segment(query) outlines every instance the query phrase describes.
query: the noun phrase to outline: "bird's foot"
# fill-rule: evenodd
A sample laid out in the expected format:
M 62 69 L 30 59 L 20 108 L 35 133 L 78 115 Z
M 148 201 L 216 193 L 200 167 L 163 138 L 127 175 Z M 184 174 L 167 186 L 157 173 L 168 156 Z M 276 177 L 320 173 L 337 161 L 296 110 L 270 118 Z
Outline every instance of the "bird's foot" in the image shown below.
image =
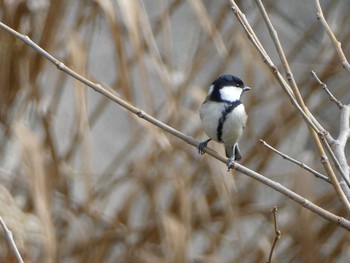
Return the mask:
M 227 169 L 228 173 L 233 167 L 234 169 L 234 167 L 236 163 L 236 161 L 240 161 L 242 158 L 242 157 L 240 154 L 237 158 L 237 156 L 233 156 L 227 159 L 226 166 L 227 164 Z
M 204 154 L 204 148 L 207 147 L 208 142 L 212 139 L 207 139 L 209 140 L 204 141 L 200 143 L 199 142 L 198 149 L 198 153 L 202 155 Z
M 234 157 L 230 157 L 227 161 L 226 166 L 227 164 L 227 170 L 228 172 L 232 169 L 234 165 L 235 159 Z

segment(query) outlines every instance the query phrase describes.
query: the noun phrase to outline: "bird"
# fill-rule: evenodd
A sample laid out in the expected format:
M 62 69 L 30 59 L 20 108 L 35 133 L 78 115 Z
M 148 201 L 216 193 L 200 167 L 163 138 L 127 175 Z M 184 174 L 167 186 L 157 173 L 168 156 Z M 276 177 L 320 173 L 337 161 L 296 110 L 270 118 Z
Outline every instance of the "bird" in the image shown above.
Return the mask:
M 208 94 L 205 100 L 200 107 L 199 111 L 200 117 L 204 131 L 209 138 L 198 145 L 198 154 L 204 154 L 204 149 L 207 145 L 209 141 L 213 140 L 224 144 L 226 156 L 228 159 L 226 164 L 229 171 L 233 166 L 235 161 L 240 161 L 242 158 L 240 150 L 238 145 L 238 141 L 242 134 L 246 124 L 247 116 L 244 106 L 241 101 L 241 97 L 244 92 L 250 90 L 251 88 L 245 85 L 241 79 L 232 75 L 223 75 L 213 81 L 209 88 Z

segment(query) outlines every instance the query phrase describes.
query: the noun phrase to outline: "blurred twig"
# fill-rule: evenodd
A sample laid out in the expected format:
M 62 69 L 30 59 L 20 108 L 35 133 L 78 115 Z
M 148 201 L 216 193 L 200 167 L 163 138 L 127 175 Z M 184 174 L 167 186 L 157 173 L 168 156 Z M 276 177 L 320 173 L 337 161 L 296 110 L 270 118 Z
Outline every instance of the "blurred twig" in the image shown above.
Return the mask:
M 7 227 L 1 216 L 0 217 L 0 223 L 5 233 L 5 236 L 8 243 L 18 262 L 22 263 L 24 262 L 17 247 L 13 238 L 13 234 L 12 233 Z
M 278 240 L 281 238 L 281 232 L 278 228 L 277 217 L 277 206 L 276 206 L 270 211 L 272 212 L 274 225 L 275 235 L 273 243 L 270 251 L 269 256 L 267 263 L 271 263 L 272 262 L 272 258 L 273 252 Z
M 228 56 L 228 52 L 224 42 L 219 32 L 212 21 L 210 20 L 210 16 L 206 15 L 202 15 L 207 12 L 202 1 L 198 0 L 190 0 L 189 2 L 194 11 L 198 17 L 201 24 L 204 30 L 208 32 L 208 34 L 212 39 L 215 44 L 216 47 L 220 56 L 224 58 Z

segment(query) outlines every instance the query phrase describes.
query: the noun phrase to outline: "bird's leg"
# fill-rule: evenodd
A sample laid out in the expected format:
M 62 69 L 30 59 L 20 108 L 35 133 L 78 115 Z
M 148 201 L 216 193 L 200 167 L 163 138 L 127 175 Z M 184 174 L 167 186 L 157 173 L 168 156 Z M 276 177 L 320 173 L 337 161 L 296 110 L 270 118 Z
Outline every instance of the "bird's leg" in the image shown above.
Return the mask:
M 242 158 L 238 144 L 236 143 L 234 146 L 234 152 L 235 160 L 240 161 Z
M 242 157 L 240 151 L 238 144 L 237 143 L 232 147 L 234 147 L 233 151 L 233 155 L 228 159 L 226 165 L 227 163 L 227 168 L 229 172 L 230 170 L 233 166 L 235 161 L 240 161 Z
M 208 142 L 212 140 L 209 138 L 209 139 L 200 143 L 199 142 L 198 149 L 198 153 L 202 155 L 204 154 L 204 148 L 207 147 Z

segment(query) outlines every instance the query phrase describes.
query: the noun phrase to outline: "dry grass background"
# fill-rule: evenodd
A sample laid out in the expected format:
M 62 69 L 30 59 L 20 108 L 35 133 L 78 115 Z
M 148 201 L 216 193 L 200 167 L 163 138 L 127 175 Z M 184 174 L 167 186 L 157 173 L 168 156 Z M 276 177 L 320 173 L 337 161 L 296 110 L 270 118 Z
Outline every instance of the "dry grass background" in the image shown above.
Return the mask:
M 280 194 L 237 172 L 227 173 L 225 165 L 206 155 L 200 157 L 194 148 L 134 116 L 56 69 L 30 48 L 4 31 L 0 31 L 0 150 L 1 216 L 14 234 L 15 240 L 25 262 L 266 262 L 274 236 L 271 208 L 278 205 L 278 225 L 283 235 L 275 248 L 273 262 L 345 262 L 349 255 L 349 235 L 345 230 L 318 217 Z M 304 123 L 253 48 L 229 7 L 229 1 L 176 0 L 132 1 L 121 0 L 71 1 L 54 0 L 10 1 L 0 0 L 1 21 L 26 35 L 77 72 L 116 91 L 121 97 L 173 127 L 200 140 L 205 139 L 198 116 L 198 109 L 212 80 L 224 73 L 232 73 L 241 77 L 253 90 L 243 98 L 250 117 L 241 144 L 243 164 L 268 176 L 334 213 L 345 216 L 345 211 L 331 186 L 309 174 L 304 170 L 281 159 L 259 143 L 260 138 L 286 153 L 323 172 Z M 279 33 L 304 99 L 319 121 L 333 134 L 337 134 L 340 113 L 312 77 L 310 71 L 315 70 L 322 81 L 326 83 L 335 96 L 345 103 L 349 102 L 348 75 L 341 67 L 333 47 L 316 18 L 316 10 L 313 1 L 265 0 L 264 4 Z M 347 55 L 350 51 L 349 4 L 341 0 L 322 2 L 325 14 Z M 237 1 L 276 62 L 277 55 L 254 1 Z M 16 262 L 2 237 L 0 252 L 0 262 Z M 211 142 L 211 147 L 223 153 L 223 147 Z

